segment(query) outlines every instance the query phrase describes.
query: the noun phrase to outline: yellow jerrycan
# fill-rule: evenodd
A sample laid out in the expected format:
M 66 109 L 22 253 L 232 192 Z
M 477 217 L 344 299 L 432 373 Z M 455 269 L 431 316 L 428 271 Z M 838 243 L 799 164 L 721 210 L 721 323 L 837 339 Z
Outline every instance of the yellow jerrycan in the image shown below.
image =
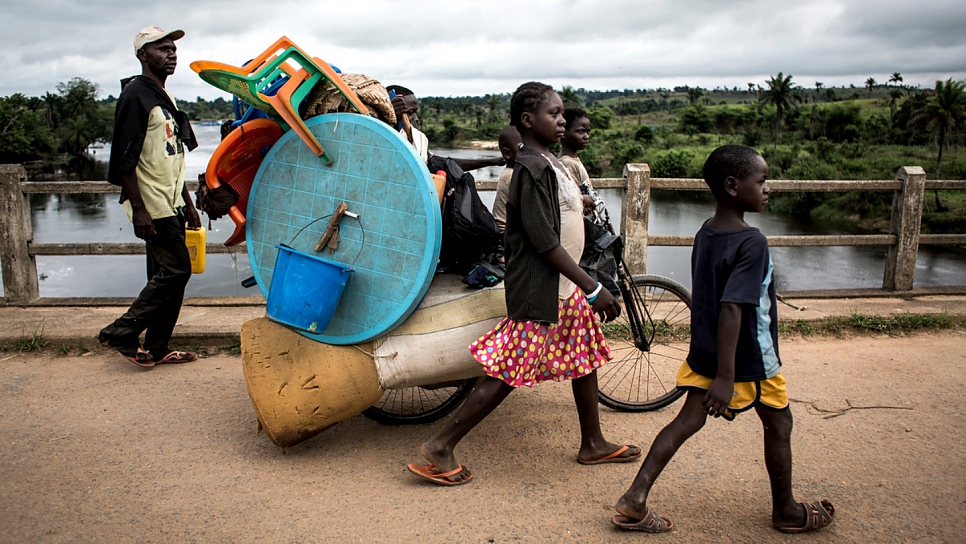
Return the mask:
M 185 235 L 185 239 L 191 262 L 191 269 L 193 274 L 202 274 L 205 270 L 206 244 L 206 230 L 203 226 L 197 229 L 186 227 Z

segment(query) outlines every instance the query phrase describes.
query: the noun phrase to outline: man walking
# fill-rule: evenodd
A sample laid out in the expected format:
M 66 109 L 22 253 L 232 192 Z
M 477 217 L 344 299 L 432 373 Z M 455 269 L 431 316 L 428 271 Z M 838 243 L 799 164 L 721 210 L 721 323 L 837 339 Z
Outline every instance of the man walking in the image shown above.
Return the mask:
M 145 368 L 164 363 L 185 363 L 197 360 L 197 353 L 171 350 L 169 342 L 180 312 L 186 285 L 191 275 L 190 257 L 185 242 L 185 226 L 200 227 L 201 221 L 184 184 L 185 172 L 184 149 L 193 150 L 197 144 L 186 114 L 177 110 L 174 99 L 165 88 L 166 78 L 174 73 L 177 63 L 177 48 L 174 42 L 184 36 L 183 30 L 167 31 L 157 27 L 148 27 L 141 30 L 134 39 L 134 50 L 142 68 L 141 74 L 121 81 L 122 89 L 116 107 L 108 180 L 122 188 L 120 200 L 133 224 L 135 235 L 146 242 L 148 282 L 128 310 L 98 334 L 100 343 L 116 350 L 134 364 Z M 143 348 L 138 337 L 143 331 L 145 335 Z

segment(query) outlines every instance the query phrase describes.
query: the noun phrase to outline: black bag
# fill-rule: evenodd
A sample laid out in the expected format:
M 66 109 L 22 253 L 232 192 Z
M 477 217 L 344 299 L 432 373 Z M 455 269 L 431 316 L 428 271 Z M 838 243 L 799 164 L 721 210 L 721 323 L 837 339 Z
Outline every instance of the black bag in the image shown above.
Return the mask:
M 428 163 L 429 170 L 434 173 L 442 169 L 446 174 L 446 183 L 442 205 L 442 233 L 440 259 L 440 267 L 451 269 L 454 272 L 464 274 L 483 256 L 495 252 L 502 239 L 496 222 L 478 194 L 473 176 L 464 172 L 452 158 L 432 156 Z
M 620 291 L 617 280 L 617 262 L 622 253 L 622 241 L 620 237 L 611 233 L 604 227 L 597 224 L 585 217 L 584 221 L 585 237 L 585 246 L 579 263 L 580 267 L 616 297 L 620 299 Z
M 486 260 L 480 260 L 475 263 L 470 271 L 463 278 L 462 282 L 470 287 L 480 289 L 494 286 L 503 280 L 505 273 L 505 265 L 492 263 Z

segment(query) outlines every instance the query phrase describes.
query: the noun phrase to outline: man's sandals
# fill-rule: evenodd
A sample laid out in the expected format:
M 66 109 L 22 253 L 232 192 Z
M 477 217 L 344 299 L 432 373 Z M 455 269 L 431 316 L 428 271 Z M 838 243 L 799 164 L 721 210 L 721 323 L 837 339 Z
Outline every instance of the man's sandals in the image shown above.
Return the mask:
M 165 355 L 165 356 L 153 361 L 153 364 L 179 364 L 193 362 L 197 360 L 198 356 L 195 352 L 172 350 Z
M 817 502 L 801 503 L 806 513 L 806 517 L 805 524 L 800 527 L 794 527 L 774 526 L 778 531 L 790 534 L 795 534 L 809 532 L 817 530 L 826 527 L 831 524 L 834 518 L 835 509 L 831 502 L 827 500 L 815 501 Z
M 612 517 L 612 523 L 618 527 L 625 530 L 652 533 L 664 533 L 673 530 L 673 523 L 669 520 L 658 515 L 649 509 L 646 516 L 642 519 L 638 519 L 618 514 Z
M 137 347 L 135 352 L 125 351 L 118 350 L 127 360 L 136 365 L 145 368 L 149 368 L 159 364 L 179 364 L 192 362 L 198 359 L 198 354 L 191 352 L 172 350 L 160 359 L 154 360 L 148 351 L 145 350 L 141 347 Z
M 473 477 L 472 473 L 459 464 L 457 468 L 451 471 L 443 472 L 433 465 L 422 466 L 410 462 L 407 466 L 408 470 L 417 476 L 425 480 L 438 485 L 447 486 L 456 486 L 468 483 Z M 453 481 L 448 478 L 465 472 L 466 477 L 462 479 Z

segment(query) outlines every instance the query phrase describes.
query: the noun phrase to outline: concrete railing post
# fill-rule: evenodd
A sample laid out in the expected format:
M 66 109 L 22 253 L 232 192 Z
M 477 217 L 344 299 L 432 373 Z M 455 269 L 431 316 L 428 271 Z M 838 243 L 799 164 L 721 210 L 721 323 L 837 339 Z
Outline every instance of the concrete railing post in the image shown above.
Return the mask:
M 624 176 L 627 181 L 627 190 L 622 207 L 621 235 L 624 242 L 624 259 L 630 274 L 634 275 L 647 273 L 648 221 L 650 193 L 650 172 L 648 164 L 626 164 L 624 170 Z
M 22 304 L 39 299 L 39 286 L 35 258 L 28 254 L 28 244 L 32 241 L 33 233 L 26 197 L 21 188 L 21 183 L 26 181 L 26 172 L 21 164 L 5 164 L 0 166 L 0 267 L 2 274 L 5 300 L 9 303 Z
M 901 167 L 897 172 L 897 180 L 902 181 L 902 188 L 894 193 L 890 226 L 890 232 L 898 237 L 896 246 L 889 246 L 886 259 L 883 283 L 883 288 L 890 291 L 908 291 L 913 288 L 923 206 L 925 183 L 925 172 L 920 166 Z

